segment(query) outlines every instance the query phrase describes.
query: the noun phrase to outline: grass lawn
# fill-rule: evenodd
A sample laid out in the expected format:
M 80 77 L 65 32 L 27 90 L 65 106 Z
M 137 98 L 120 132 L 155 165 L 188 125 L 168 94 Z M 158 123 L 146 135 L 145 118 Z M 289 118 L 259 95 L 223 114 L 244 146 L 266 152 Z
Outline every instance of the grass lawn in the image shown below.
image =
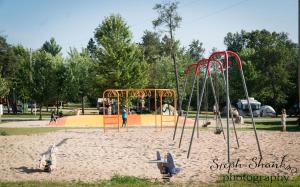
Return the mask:
M 281 122 L 279 121 L 263 121 L 259 122 L 256 122 L 256 129 L 259 130 L 264 130 L 277 131 L 281 131 L 282 129 Z M 299 126 L 297 121 L 287 121 L 286 123 L 287 127 L 287 131 L 292 132 L 299 132 L 300 130 L 300 126 Z M 249 128 L 249 129 L 253 127 L 250 126 L 251 124 L 251 122 L 246 122 L 245 124 L 249 126 Z
M 43 133 L 52 132 L 60 130 L 75 129 L 98 128 L 96 127 L 41 127 L 23 128 L 5 128 L 0 126 L 0 136 L 18 135 L 25 135 L 36 134 Z
M 11 187 L 36 187 L 40 186 L 47 187 L 52 187 L 56 186 L 63 187 L 100 187 L 104 186 L 123 187 L 123 186 L 128 187 L 135 187 L 139 186 L 143 187 L 158 186 L 197 186 L 204 187 L 202 186 L 217 187 L 248 187 L 252 186 L 267 187 L 273 186 L 271 187 L 291 186 L 289 187 L 299 186 L 300 182 L 300 177 L 298 176 L 288 180 L 287 182 L 273 181 L 272 183 L 269 181 L 251 182 L 253 181 L 223 181 L 221 175 L 219 180 L 215 183 L 190 182 L 188 183 L 177 183 L 169 182 L 165 183 L 156 181 L 151 181 L 147 179 L 143 179 L 131 176 L 121 176 L 115 175 L 117 176 L 113 176 L 111 180 L 95 182 L 96 183 L 74 182 L 64 182 L 42 181 L 30 181 L 12 182 L 8 182 L 0 181 L 0 186 Z M 260 176 L 249 175 L 247 176 L 258 177 Z M 265 176 L 261 176 L 263 178 Z

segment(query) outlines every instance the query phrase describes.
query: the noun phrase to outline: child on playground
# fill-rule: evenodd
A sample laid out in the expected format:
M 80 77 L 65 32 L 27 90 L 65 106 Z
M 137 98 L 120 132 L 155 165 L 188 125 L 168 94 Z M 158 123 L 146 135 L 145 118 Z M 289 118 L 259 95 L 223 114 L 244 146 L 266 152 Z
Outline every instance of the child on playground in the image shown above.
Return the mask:
M 285 132 L 286 130 L 286 116 L 287 118 L 286 113 L 286 111 L 283 107 L 282 112 L 281 119 L 282 131 Z
M 122 121 L 123 119 L 122 127 L 126 127 L 127 123 L 127 116 L 126 109 L 125 106 L 122 110 Z
M 53 120 L 56 124 L 56 119 L 57 117 L 55 115 L 55 111 L 52 111 L 51 115 L 50 124 Z

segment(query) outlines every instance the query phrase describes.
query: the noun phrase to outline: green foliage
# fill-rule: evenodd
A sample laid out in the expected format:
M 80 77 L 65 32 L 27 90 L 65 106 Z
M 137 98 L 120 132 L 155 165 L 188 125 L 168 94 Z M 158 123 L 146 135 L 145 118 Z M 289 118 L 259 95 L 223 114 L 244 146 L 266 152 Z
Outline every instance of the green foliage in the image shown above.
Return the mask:
M 180 21 L 181 23 L 182 19 L 178 14 L 177 10 L 179 2 L 175 1 L 177 2 L 167 2 L 163 4 L 156 4 L 153 9 L 156 10 L 159 15 L 157 19 L 155 19 L 152 23 L 155 28 L 161 26 L 167 28 L 170 35 L 172 35 L 171 33 L 177 28 L 180 26 Z
M 118 185 L 133 186 L 131 185 L 138 186 L 148 186 L 152 184 L 154 184 L 154 183 L 147 179 L 141 179 L 137 177 L 131 176 L 126 176 L 114 175 L 111 179 L 111 184 L 114 185 Z
M 62 48 L 62 47 L 58 45 L 53 37 L 49 40 L 51 41 L 46 41 L 43 45 L 41 49 L 42 50 L 49 53 L 53 56 L 55 56 L 59 54 Z
M 278 112 L 283 107 L 296 103 L 297 97 L 296 88 L 297 78 L 297 45 L 292 42 L 288 37 L 286 33 L 282 33 L 270 32 L 266 30 L 257 30 L 250 32 L 241 31 L 241 33 L 228 33 L 224 40 L 225 44 L 229 50 L 234 50 L 239 53 L 243 62 L 243 67 L 250 96 L 252 96 L 259 100 L 264 104 L 272 105 Z M 232 73 L 233 98 L 236 100 L 243 98 L 243 91 L 240 79 L 239 72 L 233 69 L 229 71 Z
M 6 96 L 8 94 L 9 90 L 7 81 L 3 78 L 2 78 L 0 74 L 0 98 Z
M 17 97 L 19 99 L 23 101 L 28 101 L 28 100 L 30 97 L 30 84 L 32 79 L 31 75 L 30 56 L 30 52 L 21 45 L 19 45 L 14 47 L 14 52 L 16 60 L 19 65 L 18 73 L 16 75 L 15 79 L 15 83 L 14 85 L 16 89 Z
M 203 58 L 205 50 L 203 47 L 203 43 L 198 40 L 193 40 L 189 46 L 189 50 L 188 48 L 189 53 L 194 61 L 196 61 L 202 58 Z
M 33 53 L 32 62 L 32 80 L 30 85 L 31 91 L 31 98 L 37 102 L 40 107 L 40 108 L 46 103 L 50 101 L 52 97 L 55 92 L 54 87 L 54 73 L 52 59 L 53 61 L 53 56 L 50 54 L 43 51 L 36 51 Z M 40 112 L 40 114 L 40 120 L 42 117 Z
M 0 136 L 7 136 L 9 134 L 4 130 L 0 129 Z
M 161 46 L 159 34 L 155 32 L 147 31 L 147 29 L 144 33 L 144 34 L 142 37 L 142 41 L 141 46 L 144 53 L 145 60 L 150 64 L 155 63 L 156 63 L 159 58 L 160 58 L 161 50 Z
M 104 20 L 95 31 L 95 39 L 97 42 L 97 71 L 96 80 L 97 84 L 101 91 L 102 91 L 108 88 L 140 88 L 145 87 L 148 81 L 148 67 L 147 63 L 143 60 L 142 51 L 136 44 L 132 43 L 132 35 L 127 25 L 122 18 L 118 15 L 111 15 Z

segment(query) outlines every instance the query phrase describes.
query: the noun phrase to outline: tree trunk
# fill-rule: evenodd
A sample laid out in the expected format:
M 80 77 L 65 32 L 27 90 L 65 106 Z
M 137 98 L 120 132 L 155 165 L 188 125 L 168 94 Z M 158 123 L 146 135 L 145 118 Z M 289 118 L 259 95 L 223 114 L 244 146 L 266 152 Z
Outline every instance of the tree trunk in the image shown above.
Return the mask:
M 8 114 L 10 114 L 10 104 L 8 96 L 6 98 L 7 104 Z
M 56 113 L 58 116 L 59 112 L 59 102 L 57 98 L 56 103 Z
M 47 104 L 46 109 L 47 113 L 48 112 L 49 104 Z
M 179 91 L 179 84 L 178 73 L 176 61 L 175 50 L 174 52 L 175 48 L 173 39 L 173 35 L 171 25 L 170 28 L 170 35 L 172 44 L 171 49 L 171 57 L 173 61 L 174 71 L 175 76 L 176 80 L 176 87 L 177 101 L 177 105 L 180 110 L 181 106 Z M 182 111 L 179 111 L 179 115 L 181 116 L 182 115 Z
M 42 105 L 41 103 L 39 107 L 40 109 L 39 116 L 39 120 L 42 120 Z
M 33 103 L 31 99 L 30 103 L 31 101 L 31 113 L 33 116 Z
M 84 96 L 82 96 L 82 101 L 81 99 L 82 103 L 82 115 L 84 115 Z
M 299 114 L 298 121 L 298 126 L 300 126 L 300 48 L 298 47 L 298 110 Z M 300 19 L 298 15 L 298 45 L 300 44 Z M 299 16 L 300 14 L 300 0 L 298 2 L 298 14 Z

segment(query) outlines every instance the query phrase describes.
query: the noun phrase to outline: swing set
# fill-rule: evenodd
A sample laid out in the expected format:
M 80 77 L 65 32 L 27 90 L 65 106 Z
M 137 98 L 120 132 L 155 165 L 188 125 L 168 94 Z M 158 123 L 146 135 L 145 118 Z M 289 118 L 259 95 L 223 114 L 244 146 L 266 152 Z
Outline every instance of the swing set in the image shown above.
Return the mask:
M 162 131 L 163 123 L 171 123 L 175 124 L 176 116 L 176 95 L 174 90 L 170 89 L 108 89 L 103 92 L 103 128 L 105 133 L 108 126 L 117 126 L 118 131 L 120 131 L 121 117 L 120 112 L 122 108 L 126 109 L 127 117 L 127 123 L 126 128 L 128 132 L 128 125 L 140 125 L 142 120 L 135 120 L 136 118 L 140 118 L 141 115 L 131 114 L 129 107 L 129 104 L 133 98 L 138 99 L 145 100 L 143 99 L 148 98 L 148 111 L 150 112 L 152 107 L 154 110 L 154 115 L 150 114 L 146 116 L 152 120 L 154 117 L 155 129 L 159 128 L 158 127 L 158 120 L 160 121 L 160 130 Z M 163 104 L 164 99 L 169 99 L 173 100 L 173 113 L 169 113 L 169 116 L 173 116 L 172 119 L 167 118 L 168 115 L 163 115 L 164 111 Z M 116 112 L 113 113 L 105 111 L 108 108 L 105 106 L 110 106 L 110 100 L 116 100 Z M 154 105 L 150 104 L 150 100 L 154 98 Z M 159 113 L 157 106 L 159 104 L 160 108 L 159 109 Z M 169 109 L 170 112 L 170 106 Z M 160 117 L 160 120 L 158 118 Z
M 239 68 L 246 98 L 247 98 L 248 105 L 251 116 L 252 125 L 256 139 L 256 141 L 260 157 L 262 158 L 262 154 L 256 130 L 252 109 L 250 103 L 246 84 L 241 61 L 238 55 L 231 51 L 218 51 L 212 53 L 208 59 L 202 59 L 190 65 L 186 68 L 185 75 L 185 80 L 183 90 L 180 97 L 182 102 L 186 87 L 188 76 L 192 68 L 195 68 L 191 91 L 190 92 L 188 103 L 183 124 L 179 144 L 180 148 L 184 132 L 186 119 L 188 115 L 190 108 L 191 101 L 193 94 L 196 80 L 200 73 L 204 73 L 204 76 L 201 87 L 199 86 L 197 84 L 197 111 L 194 123 L 191 137 L 188 151 L 187 158 L 191 157 L 190 156 L 196 125 L 197 127 L 197 137 L 199 137 L 199 116 L 202 102 L 204 95 L 205 90 L 207 90 L 207 79 L 209 78 L 215 105 L 215 111 L 216 127 L 215 134 L 223 133 L 223 137 L 227 142 L 227 158 L 230 163 L 230 147 L 229 118 L 231 118 L 236 141 L 238 147 L 239 149 L 239 143 L 234 121 L 230 102 L 229 91 L 229 68 L 234 68 L 229 66 L 229 62 L 231 62 L 231 66 L 235 63 L 237 63 L 237 67 Z M 224 83 L 226 98 L 226 108 L 227 112 L 226 119 L 226 138 L 223 128 L 219 107 L 219 100 L 216 95 L 216 92 L 213 79 L 211 75 L 211 65 L 213 62 L 215 66 L 214 65 L 213 71 L 216 73 L 220 73 Z M 173 136 L 173 140 L 175 140 L 176 133 L 178 125 L 179 116 L 178 115 L 176 122 Z M 200 94 L 199 96 L 199 92 L 200 88 L 201 88 Z M 181 107 L 179 110 L 181 111 Z M 216 76 L 215 81 L 216 83 Z

